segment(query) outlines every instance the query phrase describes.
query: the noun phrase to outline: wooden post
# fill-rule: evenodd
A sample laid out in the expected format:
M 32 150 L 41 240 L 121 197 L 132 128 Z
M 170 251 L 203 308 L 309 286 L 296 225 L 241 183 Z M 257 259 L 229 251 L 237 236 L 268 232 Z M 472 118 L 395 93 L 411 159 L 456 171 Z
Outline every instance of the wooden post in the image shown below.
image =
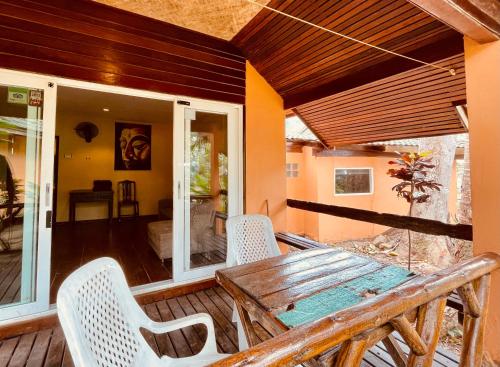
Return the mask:
M 425 344 L 404 314 L 391 320 L 390 322 L 394 329 L 399 332 L 410 348 L 413 353 L 421 356 L 427 353 L 427 348 Z
M 237 309 L 241 322 L 243 328 L 249 345 L 251 348 L 259 343 L 259 339 L 253 327 L 252 322 L 248 313 L 237 301 L 236 304 Z
M 479 317 L 481 313 L 481 309 L 479 305 L 479 302 L 476 296 L 473 285 L 470 283 L 468 283 L 463 286 L 457 289 L 457 291 L 463 302 L 464 308 L 464 313 L 468 313 L 471 316 L 475 318 Z
M 398 342 L 392 335 L 388 335 L 387 337 L 382 340 L 383 343 L 387 350 L 397 367 L 407 367 L 407 358 L 405 354 L 403 352 Z
M 482 311 L 479 317 L 475 318 L 469 314 L 465 314 L 464 325 L 464 335 L 460 363 L 459 367 L 474 367 L 482 365 L 483 353 L 484 336 L 486 324 L 487 312 L 489 302 L 490 274 L 488 274 L 483 276 L 478 280 L 474 282 L 477 296 L 480 308 Z
M 342 345 L 335 360 L 334 366 L 339 367 L 356 367 L 360 366 L 366 351 L 367 343 L 366 337 L 361 339 L 353 339 L 345 341 Z
M 408 360 L 408 367 L 431 367 L 433 364 L 433 357 L 439 341 L 441 327 L 444 315 L 444 311 L 446 304 L 446 297 L 440 297 L 435 300 L 421 306 L 419 308 L 417 319 L 416 330 L 427 347 L 427 353 L 421 357 L 411 351 Z

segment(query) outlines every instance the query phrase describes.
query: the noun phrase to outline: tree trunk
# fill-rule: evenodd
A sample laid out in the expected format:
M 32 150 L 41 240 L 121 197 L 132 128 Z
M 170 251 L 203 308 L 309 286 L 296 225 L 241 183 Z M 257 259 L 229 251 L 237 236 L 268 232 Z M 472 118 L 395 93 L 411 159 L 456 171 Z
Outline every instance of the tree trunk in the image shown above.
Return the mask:
M 459 223 L 466 224 L 472 224 L 472 210 L 471 191 L 470 168 L 470 163 L 469 142 L 467 137 L 464 148 L 463 174 L 460 193 L 461 193 L 457 214 L 457 218 Z
M 456 151 L 456 137 L 452 135 L 448 136 L 434 137 L 420 139 L 419 152 L 431 151 L 432 162 L 435 166 L 431 171 L 429 178 L 434 180 L 442 185 L 439 191 L 435 190 L 429 193 L 431 198 L 425 203 L 418 203 L 414 205 L 413 212 L 415 217 L 437 220 L 447 223 L 449 218 L 448 201 L 452 170 Z M 450 265 L 453 259 L 448 248 L 449 239 L 445 236 L 436 236 L 414 233 L 412 236 L 413 247 L 417 256 L 421 257 L 427 262 L 431 264 L 442 268 Z
M 468 139 L 465 141 L 463 166 L 462 173 L 457 169 L 457 175 L 462 174 L 462 179 L 460 191 L 460 198 L 457 213 L 457 219 L 459 223 L 466 224 L 472 224 L 472 209 L 471 192 L 470 169 L 470 162 L 469 143 Z M 460 240 L 457 239 L 452 241 L 455 247 L 453 255 L 457 261 L 472 257 L 472 241 Z

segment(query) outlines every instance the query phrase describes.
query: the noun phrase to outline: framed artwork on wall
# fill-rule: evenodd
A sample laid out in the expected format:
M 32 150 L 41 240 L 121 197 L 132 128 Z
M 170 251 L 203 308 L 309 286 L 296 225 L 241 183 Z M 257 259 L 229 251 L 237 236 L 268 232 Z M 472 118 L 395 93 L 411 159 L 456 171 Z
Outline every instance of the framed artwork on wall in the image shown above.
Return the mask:
M 116 121 L 115 124 L 115 149 L 114 170 L 151 170 L 151 125 L 137 123 L 121 122 Z

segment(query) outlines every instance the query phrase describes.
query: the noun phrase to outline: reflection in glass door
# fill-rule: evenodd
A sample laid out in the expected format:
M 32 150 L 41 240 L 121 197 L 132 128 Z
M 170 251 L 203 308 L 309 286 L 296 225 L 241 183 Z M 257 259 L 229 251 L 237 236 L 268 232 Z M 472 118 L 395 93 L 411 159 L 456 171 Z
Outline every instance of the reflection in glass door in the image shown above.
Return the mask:
M 189 252 L 186 258 L 189 258 L 189 267 L 193 268 L 224 263 L 226 259 L 227 249 L 225 227 L 225 218 L 227 217 L 228 179 L 227 115 L 189 110 L 192 117 L 187 119 L 185 137 L 185 162 L 190 164 L 185 165 L 185 242 L 189 244 Z
M 47 296 L 42 294 L 48 287 L 48 262 L 39 263 L 38 258 L 50 257 L 50 227 L 50 183 L 51 173 L 41 172 L 47 168 L 42 161 L 44 136 L 54 131 L 46 123 L 47 94 L 53 95 L 53 91 L 47 92 L 48 86 L 46 81 L 5 75 L 0 85 L 0 319 L 18 316 L 31 312 L 41 311 L 48 303 Z M 40 248 L 41 241 L 46 245 Z M 13 79 L 8 83 L 3 82 L 9 79 Z
M 238 160 L 240 147 L 238 143 L 238 109 L 214 104 L 199 104 L 189 107 L 183 107 L 181 111 L 184 117 L 182 164 L 183 168 L 179 183 L 179 195 L 182 199 L 182 232 L 179 237 L 183 244 L 180 248 L 182 255 L 182 279 L 193 278 L 212 274 L 217 269 L 225 266 L 227 253 L 225 221 L 228 216 L 240 214 L 239 189 L 239 165 Z M 180 262 L 174 254 L 174 273 L 176 262 Z

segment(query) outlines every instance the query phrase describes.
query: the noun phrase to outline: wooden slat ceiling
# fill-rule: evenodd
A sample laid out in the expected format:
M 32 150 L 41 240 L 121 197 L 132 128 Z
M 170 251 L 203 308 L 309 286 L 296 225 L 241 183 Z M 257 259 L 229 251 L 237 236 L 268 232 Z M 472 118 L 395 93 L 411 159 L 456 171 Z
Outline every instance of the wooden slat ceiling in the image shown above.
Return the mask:
M 461 133 L 466 131 L 457 114 L 453 103 L 466 100 L 464 63 L 463 54 L 439 61 L 438 65 L 452 65 L 456 70 L 455 76 L 434 68 L 424 66 L 315 101 L 299 106 L 294 110 L 323 142 L 330 147 L 342 145 L 387 140 Z
M 284 99 L 287 109 L 301 104 L 384 77 L 419 66 L 420 65 L 328 33 L 264 9 L 257 14 L 232 40 L 235 45 L 241 48 L 255 67 Z M 462 53 L 463 42 L 460 34 L 404 0 L 303 0 L 299 1 L 285 0 L 271 0 L 269 6 L 314 23 L 376 45 L 395 51 L 434 61 Z M 394 70 L 387 70 L 391 64 Z

